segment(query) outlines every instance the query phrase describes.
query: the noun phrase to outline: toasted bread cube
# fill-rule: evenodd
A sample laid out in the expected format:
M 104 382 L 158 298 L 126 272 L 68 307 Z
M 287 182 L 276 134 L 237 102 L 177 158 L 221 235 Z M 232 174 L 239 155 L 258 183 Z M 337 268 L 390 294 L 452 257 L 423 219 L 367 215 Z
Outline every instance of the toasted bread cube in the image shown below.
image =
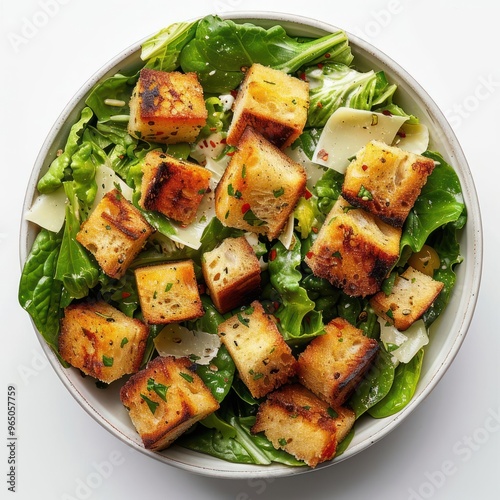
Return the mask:
M 172 219 L 183 224 L 189 224 L 195 220 L 197 211 L 204 194 L 208 190 L 211 175 L 210 171 L 196 164 L 178 159 L 159 150 L 153 150 L 146 155 L 143 167 L 143 174 L 141 188 L 140 206 L 147 210 L 159 212 Z
M 201 265 L 204 278 L 214 304 L 218 311 L 222 314 L 252 301 L 260 289 L 261 278 L 259 261 L 250 245 L 244 236 L 234 238 L 227 238 L 217 247 L 213 250 L 203 254 Z
M 355 418 L 355 413 L 347 408 L 332 408 L 306 388 L 299 384 L 291 384 L 284 386 L 269 394 L 266 400 L 259 405 L 255 423 L 251 430 L 255 433 L 263 432 L 276 449 L 282 449 L 314 468 L 320 463 L 332 459 L 335 455 L 338 443 L 342 441 L 354 424 Z
M 343 289 L 345 293 L 351 296 L 363 296 L 371 295 L 379 291 L 383 281 L 392 267 L 398 259 L 401 234 L 401 229 L 392 227 L 362 209 L 353 208 L 340 196 L 326 219 L 305 259 L 314 274 L 319 277 L 326 279 L 335 286 Z
M 435 162 L 431 159 L 390 146 L 378 141 L 371 141 L 359 152 L 347 168 L 342 189 L 342 194 L 345 199 L 354 206 L 363 208 L 395 227 L 402 227 L 409 213 L 427 180 L 434 168 Z
M 313 339 L 298 357 L 297 370 L 298 379 L 301 383 L 334 408 L 342 405 L 356 386 L 362 379 L 374 358 L 379 348 L 377 341 L 366 337 L 361 330 L 352 325 L 344 319 L 339 317 L 334 319 L 324 327 L 326 333 Z
M 285 342 L 274 321 L 265 312 L 259 301 L 252 301 L 251 307 L 231 317 L 219 325 L 218 331 L 221 341 L 226 347 L 238 370 L 240 377 L 254 398 L 262 398 L 269 392 L 287 382 L 295 373 L 295 367 L 296 361 L 289 346 Z
M 225 225 L 260 234 L 265 234 L 270 241 L 280 235 L 299 199 L 305 193 L 307 176 L 303 167 L 289 158 L 253 129 L 247 128 L 238 144 L 238 149 L 232 157 L 215 191 L 215 208 L 217 217 Z
M 194 268 L 193 260 L 184 260 L 186 261 L 169 262 L 162 264 L 142 267 L 135 269 L 135 274 L 140 304 L 145 321 L 150 324 L 166 324 L 194 319 L 203 315 L 204 311 L 198 289 Z
M 384 292 L 380 292 L 371 297 L 370 303 L 377 315 L 381 317 L 401 331 L 408 329 L 413 323 L 419 319 L 432 304 L 443 288 L 445 284 L 409 266 L 401 275 L 396 278 L 391 292 L 388 296 Z
M 233 116 L 227 137 L 227 143 L 233 145 L 237 144 L 246 127 L 249 126 L 259 131 L 273 144 L 282 149 L 292 144 L 301 134 L 306 123 L 309 103 L 309 88 L 308 83 L 279 70 L 274 69 L 255 63 L 247 71 L 233 106 Z
M 106 383 L 110 383 L 125 375 L 134 373 L 139 370 L 143 357 L 149 330 L 145 324 L 138 320 L 127 316 L 123 313 L 105 302 L 81 302 L 72 304 L 65 308 L 58 341 L 59 352 L 62 358 L 71 365 L 79 369 L 85 374 Z
M 123 276 L 130 264 L 141 250 L 149 237 L 154 231 L 153 227 L 147 222 L 138 209 L 125 199 L 117 189 L 113 190 L 105 194 L 88 219 L 82 223 L 81 227 L 76 237 L 77 241 L 93 254 L 102 270 L 109 276 L 117 279 Z
M 202 127 L 206 124 L 207 116 L 202 87 L 198 80 L 196 73 L 165 72 L 146 68 L 141 70 L 138 81 L 133 91 L 130 101 L 130 117 L 128 127 L 128 131 L 131 136 L 150 142 L 156 142 L 168 144 L 183 142 L 191 143 L 195 141 Z
M 157 451 L 164 449 L 171 445 L 177 438 L 198 421 L 208 416 L 219 408 L 219 404 L 213 396 L 210 390 L 194 371 L 195 365 L 186 357 L 179 358 L 159 356 L 150 361 L 146 368 L 131 377 L 122 388 L 120 394 L 121 401 L 128 411 L 133 424 L 141 438 L 145 448 Z

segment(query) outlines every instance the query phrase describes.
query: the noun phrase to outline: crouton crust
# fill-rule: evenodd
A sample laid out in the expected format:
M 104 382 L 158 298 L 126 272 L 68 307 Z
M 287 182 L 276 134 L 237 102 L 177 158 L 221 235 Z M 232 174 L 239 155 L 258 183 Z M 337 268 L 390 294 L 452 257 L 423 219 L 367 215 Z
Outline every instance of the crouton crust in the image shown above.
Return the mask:
M 195 423 L 217 410 L 220 406 L 209 389 L 195 371 L 195 366 L 188 358 L 160 357 L 151 360 L 146 367 L 128 380 L 120 391 L 120 398 L 144 444 L 145 448 L 158 451 L 166 448 Z
M 258 398 L 263 397 L 272 390 L 288 382 L 295 375 L 296 361 L 289 346 L 284 340 L 272 318 L 266 313 L 260 302 L 254 300 L 249 308 L 232 316 L 218 326 L 218 332 L 221 342 L 225 345 L 237 368 L 240 378 L 248 388 L 253 397 Z
M 102 199 L 87 220 L 83 222 L 75 239 L 93 254 L 102 270 L 110 277 L 118 279 L 123 276 L 131 263 L 142 249 L 148 238 L 154 231 L 153 227 L 148 223 L 137 208 L 125 198 L 116 188 L 104 195 Z
M 396 227 L 402 227 L 421 190 L 435 166 L 435 162 L 431 159 L 405 151 L 396 147 L 392 147 L 377 141 L 370 141 L 357 155 L 347 168 L 341 194 L 351 205 L 362 208 L 379 217 L 387 223 Z
M 159 150 L 153 150 L 146 155 L 144 163 L 141 190 L 140 206 L 146 210 L 157 211 L 174 220 L 183 224 L 189 224 L 195 220 L 199 205 L 209 186 L 211 175 L 210 171 L 196 164 L 178 159 Z
M 383 292 L 376 293 L 370 300 L 370 304 L 378 315 L 401 331 L 408 329 L 414 322 L 421 318 L 437 297 L 444 287 L 444 283 L 440 282 L 421 272 L 409 266 L 401 275 L 396 278 L 391 292 L 388 296 Z
M 362 379 L 379 349 L 378 342 L 365 336 L 361 330 L 355 327 L 341 317 L 334 319 L 325 326 L 325 334 L 314 338 L 299 356 L 297 364 L 297 376 L 301 383 L 334 408 L 342 405 L 356 386 Z
M 271 241 L 279 236 L 289 219 L 299 199 L 305 193 L 307 177 L 304 168 L 299 164 L 293 161 L 253 129 L 247 128 L 240 139 L 237 149 L 217 186 L 215 193 L 215 208 L 217 217 L 224 225 L 241 229 L 259 234 L 265 234 Z
M 128 127 L 129 135 L 147 141 L 169 144 L 184 142 L 194 142 L 201 129 L 206 123 L 208 113 L 204 102 L 203 89 L 195 73 L 167 72 L 143 68 L 141 72 L 130 101 L 130 117 Z
M 218 311 L 222 314 L 250 302 L 255 299 L 260 289 L 261 277 L 261 271 L 259 262 L 251 246 L 244 236 L 236 238 L 227 238 L 217 247 L 212 251 L 204 253 L 202 257 L 202 272 L 213 302 Z
M 384 279 L 399 257 L 399 247 L 401 235 L 401 229 L 392 227 L 362 209 L 354 208 L 347 203 L 343 198 L 339 197 L 326 219 L 309 251 L 306 255 L 305 260 L 315 275 L 326 279 L 335 286 L 343 289 L 347 295 L 364 297 L 378 292 Z
M 254 434 L 263 432 L 276 449 L 283 449 L 311 467 L 315 467 L 320 463 L 332 459 L 335 454 L 338 442 L 337 437 L 337 426 L 334 418 L 335 414 L 327 404 L 302 385 L 296 383 L 285 385 L 269 394 L 265 401 L 259 405 L 255 423 L 251 429 Z
M 309 104 L 309 87 L 308 83 L 284 72 L 255 63 L 247 71 L 233 106 L 233 118 L 227 136 L 227 143 L 233 145 L 237 144 L 246 127 L 249 126 L 257 130 L 272 143 L 280 149 L 284 149 L 295 141 L 302 132 L 307 120 L 307 112 Z
M 72 304 L 65 308 L 58 340 L 59 353 L 64 360 L 84 373 L 106 383 L 110 383 L 127 374 L 135 373 L 139 370 L 143 357 L 149 332 L 147 326 L 137 319 L 131 318 L 107 303 L 102 301 L 96 302 L 85 301 Z

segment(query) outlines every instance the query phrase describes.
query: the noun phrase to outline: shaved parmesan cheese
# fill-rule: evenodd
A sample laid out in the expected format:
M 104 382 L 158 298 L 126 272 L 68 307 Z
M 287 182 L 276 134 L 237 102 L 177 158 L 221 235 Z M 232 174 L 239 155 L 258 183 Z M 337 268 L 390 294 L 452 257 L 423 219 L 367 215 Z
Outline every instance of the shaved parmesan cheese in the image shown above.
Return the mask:
M 293 212 L 292 212 L 283 230 L 278 239 L 288 251 L 291 247 L 294 240 L 294 216 Z
M 63 187 L 62 186 L 55 191 L 49 194 L 43 194 L 37 197 L 29 210 L 25 214 L 25 219 L 38 225 L 50 231 L 57 232 L 62 228 L 65 218 L 65 207 L 67 198 Z
M 197 160 L 198 162 L 203 163 L 205 159 L 214 158 L 218 157 L 222 152 L 226 146 L 223 140 L 225 136 L 221 132 L 217 132 L 212 134 L 206 138 L 201 140 L 196 144 L 191 152 L 191 156 Z
M 392 358 L 394 363 L 408 363 L 417 353 L 422 347 L 428 344 L 429 339 L 425 325 L 423 320 L 417 320 L 405 331 L 401 332 L 391 325 L 387 325 L 385 321 L 379 318 L 381 329 L 380 340 L 386 345 L 390 344 L 399 346 L 395 350 L 391 351 Z
M 154 343 L 158 353 L 162 356 L 187 357 L 198 364 L 202 365 L 206 365 L 216 356 L 221 344 L 218 335 L 208 333 L 201 331 L 192 331 L 184 327 L 177 324 L 172 324 L 164 327 L 154 339 Z
M 105 165 L 101 165 L 97 167 L 95 175 L 95 181 L 97 185 L 97 192 L 92 206 L 90 210 L 92 212 L 96 207 L 106 193 L 116 188 L 120 190 L 125 199 L 131 202 L 133 195 L 133 189 L 126 184 L 115 172 L 113 169 Z
M 307 186 L 311 192 L 318 180 L 322 177 L 325 172 L 325 168 L 324 167 L 313 162 L 309 159 L 301 147 L 294 147 L 296 148 L 289 147 L 284 150 L 284 153 L 290 158 L 297 163 L 303 166 L 306 172 L 307 178 Z
M 394 140 L 393 145 L 398 147 L 406 151 L 416 154 L 421 154 L 428 149 L 429 139 L 429 132 L 427 127 L 422 124 L 412 124 L 406 123 L 402 125 L 400 132 Z
M 408 118 L 393 115 L 389 116 L 374 112 L 341 107 L 336 110 L 329 118 L 322 132 L 313 156 L 313 161 L 319 164 L 338 171 L 344 174 L 351 158 L 371 140 L 377 140 L 391 145 L 399 129 Z

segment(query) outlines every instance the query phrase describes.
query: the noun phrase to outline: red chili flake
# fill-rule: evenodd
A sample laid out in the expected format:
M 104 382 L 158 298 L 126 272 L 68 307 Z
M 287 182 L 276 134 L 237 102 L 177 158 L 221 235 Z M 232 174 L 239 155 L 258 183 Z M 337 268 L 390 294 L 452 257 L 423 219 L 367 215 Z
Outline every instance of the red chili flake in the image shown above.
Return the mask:
M 362 165 L 362 170 L 365 171 L 368 169 L 368 166 L 365 164 Z
M 203 142 L 204 147 L 208 147 L 208 144 L 206 138 Z
M 398 131 L 397 135 L 402 138 L 405 138 L 406 137 L 406 133 L 404 131 L 400 130 L 401 131 Z
M 331 57 L 330 53 L 325 53 L 324 57 L 326 58 L 330 58 Z
M 131 296 L 131 293 L 127 292 L 122 292 L 121 297 L 122 295 L 122 299 L 125 299 Z
M 306 257 L 310 259 L 311 258 L 312 258 L 314 254 L 312 253 L 314 252 L 310 251 L 306 253 Z
M 214 132 L 218 130 L 217 129 L 216 127 L 210 127 L 210 131 Z
M 306 76 L 305 72 L 302 72 L 299 76 L 299 78 L 305 81 L 306 80 Z
M 324 65 L 322 63 L 318 63 L 317 66 L 319 69 L 322 69 Z
M 221 144 L 225 144 L 227 143 L 226 138 L 222 138 L 220 141 Z
M 226 153 L 226 156 L 230 156 L 230 157 L 234 155 L 235 151 L 230 151 Z
M 276 301 L 273 302 L 273 307 L 275 311 L 279 309 L 280 305 L 280 303 Z
M 214 148 L 216 147 L 216 143 L 212 140 L 210 140 L 210 145 L 213 149 Z
M 241 208 L 242 214 L 244 214 L 250 210 L 250 204 L 248 203 L 244 203 Z
M 269 261 L 271 261 L 271 262 L 275 260 L 277 256 L 277 252 L 276 249 L 272 249 L 269 254 Z
M 321 102 L 318 102 L 317 105 L 318 108 L 323 108 L 323 106 Z
M 392 113 L 388 110 L 383 110 L 382 113 L 383 114 L 387 116 L 392 116 Z
M 321 149 L 318 154 L 318 158 L 323 161 L 327 161 L 328 159 L 328 153 L 325 149 Z
M 318 232 L 319 231 L 317 227 L 312 227 L 311 229 L 313 233 L 317 234 Z
M 304 198 L 307 200 L 311 198 L 312 197 L 312 193 L 307 189 L 306 189 L 304 194 Z
M 238 91 L 236 90 L 231 90 L 230 93 L 233 98 L 236 98 L 238 93 Z

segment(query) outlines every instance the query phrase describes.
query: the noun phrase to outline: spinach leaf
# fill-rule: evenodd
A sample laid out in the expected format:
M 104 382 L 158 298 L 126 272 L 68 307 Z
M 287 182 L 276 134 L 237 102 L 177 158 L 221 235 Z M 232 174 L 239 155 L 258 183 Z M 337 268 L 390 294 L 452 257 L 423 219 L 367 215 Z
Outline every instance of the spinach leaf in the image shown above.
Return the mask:
M 18 294 L 19 303 L 31 316 L 36 327 L 47 343 L 57 354 L 58 351 L 57 340 L 59 331 L 60 305 L 62 283 L 54 278 L 62 237 L 61 233 L 56 234 L 43 228 L 38 234 L 34 242 L 30 253 L 23 267 Z
M 448 223 L 459 220 L 464 212 L 465 206 L 463 202 L 461 187 L 457 174 L 450 165 L 446 163 L 440 154 L 433 152 L 427 152 L 423 154 L 436 161 L 437 165 L 428 179 L 407 218 L 404 225 L 401 240 L 401 250 L 404 254 L 404 247 L 409 246 L 413 252 L 418 252 L 434 230 Z
M 348 400 L 348 404 L 355 412 L 357 419 L 370 408 L 383 399 L 388 393 L 392 386 L 394 380 L 395 370 L 394 365 L 391 360 L 391 356 L 381 345 L 379 351 L 375 360 L 362 380 Z
M 396 368 L 393 383 L 387 395 L 376 404 L 366 411 L 374 418 L 383 418 L 395 414 L 404 408 L 411 400 L 415 392 L 420 375 L 425 350 L 421 349 L 408 363 L 400 363 Z
M 315 40 L 299 41 L 289 36 L 282 26 L 274 26 L 267 30 L 249 23 L 238 24 L 230 20 L 223 20 L 216 16 L 206 16 L 198 24 L 194 38 L 187 43 L 180 53 L 180 64 L 184 72 L 196 72 L 206 93 L 225 93 L 237 87 L 243 79 L 245 69 L 257 62 L 292 74 L 303 66 L 324 59 L 326 53 L 330 60 L 350 64 L 352 57 L 346 34 L 340 31 Z

